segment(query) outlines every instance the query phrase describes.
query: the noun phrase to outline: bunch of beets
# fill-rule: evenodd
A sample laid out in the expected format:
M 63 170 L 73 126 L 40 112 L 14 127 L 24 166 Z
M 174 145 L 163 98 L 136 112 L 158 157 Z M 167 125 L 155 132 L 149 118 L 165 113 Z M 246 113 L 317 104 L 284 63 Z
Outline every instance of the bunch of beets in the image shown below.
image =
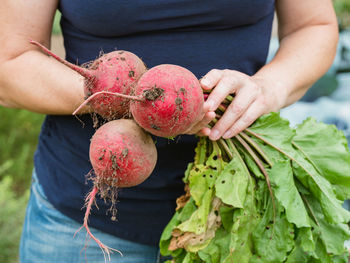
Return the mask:
M 148 70 L 142 60 L 131 52 L 119 50 L 108 53 L 89 63 L 88 67 L 81 67 L 70 63 L 54 54 L 44 46 L 34 40 L 30 43 L 39 47 L 42 51 L 75 71 L 84 77 L 85 97 L 85 102 L 77 108 L 73 115 L 77 114 L 86 104 L 96 113 L 105 119 L 106 123 L 97 129 L 91 140 L 89 156 L 94 172 L 93 182 L 94 186 L 86 199 L 86 210 L 83 227 L 85 227 L 89 236 L 97 242 L 104 253 L 109 255 L 111 248 L 105 245 L 92 234 L 88 226 L 88 218 L 97 193 L 103 199 L 112 201 L 112 213 L 115 214 L 116 192 L 118 188 L 135 186 L 140 184 L 148 178 L 154 169 L 157 159 L 157 153 L 155 145 L 150 134 L 167 138 L 171 138 L 183 133 L 201 117 L 204 99 L 203 92 L 197 78 L 188 70 L 180 66 L 168 64 L 159 65 Z

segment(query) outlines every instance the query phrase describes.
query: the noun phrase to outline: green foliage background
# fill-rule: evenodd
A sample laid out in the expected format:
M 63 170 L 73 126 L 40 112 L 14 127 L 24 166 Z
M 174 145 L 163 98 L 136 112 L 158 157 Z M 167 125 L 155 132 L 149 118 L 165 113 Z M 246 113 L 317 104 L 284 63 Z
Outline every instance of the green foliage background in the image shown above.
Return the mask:
M 340 24 L 341 24 L 341 27 L 346 28 L 350 27 L 350 1 L 348 0 L 334 0 L 334 7 L 337 14 L 338 19 Z
M 18 246 L 26 204 L 29 194 L 29 189 L 31 174 L 33 167 L 33 157 L 41 124 L 44 117 L 43 115 L 36 114 L 23 110 L 8 109 L 0 107 L 0 205 L 1 209 L 0 216 L 0 262 L 5 263 L 13 263 L 17 258 L 18 250 Z
M 18 261 L 18 248 L 26 206 L 29 195 L 29 190 L 33 165 L 33 157 L 36 146 L 41 124 L 45 116 L 22 110 L 0 107 L 0 205 L 1 209 L 0 216 L 0 263 L 13 263 Z M 54 21 L 53 30 L 53 34 L 61 34 L 59 23 L 60 15 L 57 11 Z

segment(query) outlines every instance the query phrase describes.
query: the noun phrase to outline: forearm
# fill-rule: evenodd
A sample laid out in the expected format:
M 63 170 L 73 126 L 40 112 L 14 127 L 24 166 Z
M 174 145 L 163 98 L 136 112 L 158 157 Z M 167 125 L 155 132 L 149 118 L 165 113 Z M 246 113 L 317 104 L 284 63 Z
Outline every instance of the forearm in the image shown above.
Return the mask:
M 280 47 L 272 61 L 256 73 L 255 78 L 265 80 L 265 84 L 271 87 L 279 96 L 276 107 L 276 109 L 290 105 L 302 97 L 310 86 L 328 70 L 332 63 L 336 52 L 338 37 L 338 30 L 336 18 L 330 14 L 326 22 L 317 22 L 313 23 L 308 21 L 306 25 L 293 30 L 293 26 L 287 23 L 282 21 Z
M 71 114 L 84 100 L 83 78 L 75 72 L 49 57 L 36 50 L 29 50 L 14 58 L 0 62 L 0 105 L 7 107 L 26 109 L 35 112 L 47 114 Z

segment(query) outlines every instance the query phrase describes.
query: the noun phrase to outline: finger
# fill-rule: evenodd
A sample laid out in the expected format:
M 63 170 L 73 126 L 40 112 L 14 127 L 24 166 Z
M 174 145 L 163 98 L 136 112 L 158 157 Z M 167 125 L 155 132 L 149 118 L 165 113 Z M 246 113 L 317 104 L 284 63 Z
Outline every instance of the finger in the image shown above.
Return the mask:
M 210 108 L 208 109 L 211 111 L 215 111 L 222 102 L 227 96 L 228 94 L 233 93 L 236 89 L 239 82 L 238 80 L 231 76 L 227 76 L 227 75 L 222 78 L 221 79 L 217 85 L 211 92 L 205 103 L 205 105 Z
M 250 106 L 256 99 L 259 93 L 259 90 L 254 83 L 245 83 L 245 86 L 240 88 L 239 92 L 237 92 L 236 96 L 233 102 L 229 105 L 224 114 L 220 119 L 215 125 L 212 130 L 210 136 L 209 136 L 211 140 L 216 140 L 220 138 L 229 128 L 229 127 L 233 126 L 236 121 L 245 113 Z
M 206 104 L 206 103 L 204 100 L 202 112 L 204 114 L 210 111 L 210 105 Z
M 196 135 L 201 136 L 209 136 L 210 132 L 210 128 L 206 127 L 204 128 L 203 128 L 199 131 L 198 131 Z
M 262 115 L 264 114 L 264 107 L 257 101 L 255 101 L 248 109 L 231 127 L 227 129 L 222 137 L 225 139 L 228 139 L 236 135 L 248 127 L 258 118 Z
M 210 71 L 200 80 L 200 83 L 203 89 L 208 90 L 209 90 L 215 87 L 221 78 L 222 78 L 223 72 L 222 70 L 214 69 Z
M 212 111 L 210 111 L 206 113 L 204 117 L 200 122 L 196 124 L 196 126 L 198 129 L 198 130 L 203 128 L 204 127 L 208 126 L 209 123 L 216 117 L 216 113 Z
M 214 119 L 216 115 L 215 112 L 207 112 L 204 116 L 202 120 L 197 123 L 193 126 L 187 131 L 185 132 L 188 134 L 194 134 L 196 133 L 204 127 L 205 127 Z

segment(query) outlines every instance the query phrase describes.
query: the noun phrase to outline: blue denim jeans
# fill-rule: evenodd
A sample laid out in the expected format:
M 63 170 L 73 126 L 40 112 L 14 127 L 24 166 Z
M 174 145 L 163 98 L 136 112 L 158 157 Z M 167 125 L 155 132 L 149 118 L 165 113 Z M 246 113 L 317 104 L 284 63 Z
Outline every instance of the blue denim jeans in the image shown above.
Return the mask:
M 34 171 L 30 198 L 27 208 L 20 246 L 20 263 L 27 263 L 99 263 L 104 262 L 104 257 L 98 245 L 92 240 L 87 240 L 86 233 L 83 228 L 73 239 L 74 234 L 81 225 L 77 222 L 64 215 L 52 206 L 47 199 L 40 185 Z M 158 247 L 154 246 L 145 245 L 118 238 L 93 228 L 91 228 L 92 233 L 106 245 L 121 251 L 123 256 L 116 252 L 112 253 L 110 262 L 127 263 L 159 263 L 164 261 L 160 257 Z

